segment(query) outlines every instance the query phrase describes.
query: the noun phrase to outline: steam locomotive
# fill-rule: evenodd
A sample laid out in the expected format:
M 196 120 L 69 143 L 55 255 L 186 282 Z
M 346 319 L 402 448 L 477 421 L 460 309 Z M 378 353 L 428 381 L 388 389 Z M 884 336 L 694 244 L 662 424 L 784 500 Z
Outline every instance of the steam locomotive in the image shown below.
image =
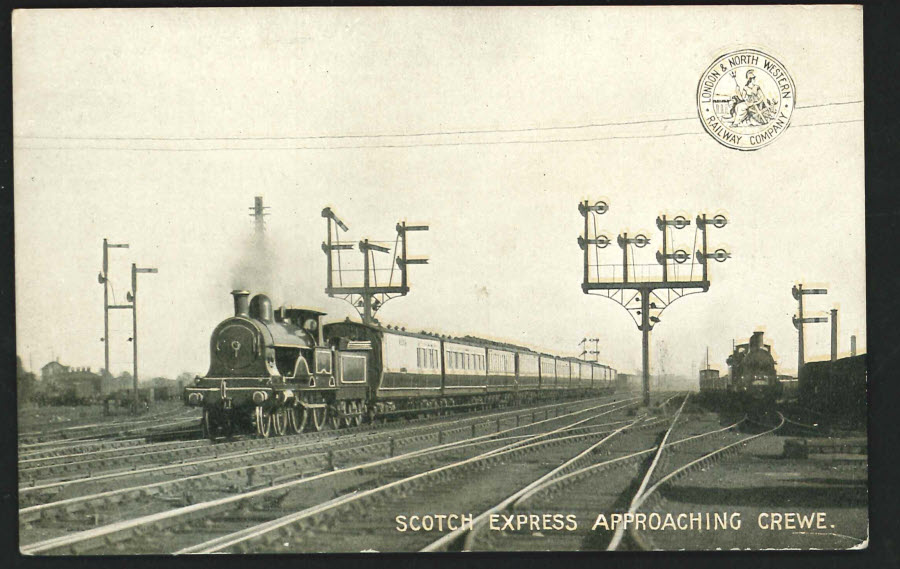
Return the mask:
M 251 299 L 248 291 L 233 291 L 234 315 L 216 326 L 210 340 L 211 361 L 208 373 L 184 389 L 185 404 L 202 408 L 204 435 L 214 438 L 240 432 L 254 432 L 263 437 L 323 429 L 326 425 L 339 428 L 390 417 L 449 412 L 611 392 L 615 389 L 617 370 L 603 364 L 537 352 L 525 347 L 468 336 L 460 338 L 348 321 L 323 324 L 324 313 L 307 308 L 285 307 L 274 309 L 268 296 L 259 293 Z
M 731 373 L 726 389 L 735 394 L 740 401 L 747 401 L 761 403 L 773 403 L 781 394 L 781 387 L 775 368 L 776 363 L 771 352 L 771 345 L 764 343 L 764 333 L 756 330 L 748 343 L 736 345 L 732 353 L 726 360 L 731 369 Z

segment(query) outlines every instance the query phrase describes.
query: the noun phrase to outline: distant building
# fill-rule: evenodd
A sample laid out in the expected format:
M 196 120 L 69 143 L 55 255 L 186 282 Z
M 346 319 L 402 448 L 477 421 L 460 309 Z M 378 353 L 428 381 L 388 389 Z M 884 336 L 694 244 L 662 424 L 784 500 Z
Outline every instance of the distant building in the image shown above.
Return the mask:
M 87 399 L 99 395 L 103 387 L 103 380 L 100 374 L 93 372 L 90 367 L 76 367 L 64 365 L 57 361 L 52 361 L 41 367 L 41 380 L 43 392 L 73 393 L 76 398 Z
M 70 367 L 61 364 L 57 361 L 52 361 L 41 367 L 41 381 L 51 381 L 55 378 L 68 373 Z

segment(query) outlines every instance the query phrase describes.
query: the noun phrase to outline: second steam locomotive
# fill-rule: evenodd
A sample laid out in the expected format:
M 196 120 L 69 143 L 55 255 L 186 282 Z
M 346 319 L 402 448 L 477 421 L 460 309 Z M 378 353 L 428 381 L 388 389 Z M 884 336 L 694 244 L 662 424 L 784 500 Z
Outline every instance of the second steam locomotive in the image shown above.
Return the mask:
M 717 373 L 711 374 L 712 370 L 701 370 L 701 394 L 726 396 L 740 402 L 772 403 L 781 396 L 781 386 L 776 371 L 776 363 L 772 354 L 771 345 L 764 343 L 764 332 L 755 331 L 748 343 L 739 344 L 735 346 L 732 353 L 726 360 L 730 368 L 729 376 L 720 378 Z
M 259 293 L 251 299 L 248 291 L 233 291 L 234 315 L 220 323 L 213 332 L 210 343 L 211 361 L 208 373 L 184 390 L 185 404 L 203 408 L 203 427 L 207 437 L 227 436 L 237 431 L 253 431 L 264 437 L 321 429 L 327 424 L 337 428 L 388 417 L 447 412 L 609 392 L 614 388 L 617 370 L 603 364 L 538 352 L 525 347 L 468 336 L 452 337 L 347 321 L 323 324 L 324 313 L 306 308 L 282 307 L 274 310 L 269 297 Z

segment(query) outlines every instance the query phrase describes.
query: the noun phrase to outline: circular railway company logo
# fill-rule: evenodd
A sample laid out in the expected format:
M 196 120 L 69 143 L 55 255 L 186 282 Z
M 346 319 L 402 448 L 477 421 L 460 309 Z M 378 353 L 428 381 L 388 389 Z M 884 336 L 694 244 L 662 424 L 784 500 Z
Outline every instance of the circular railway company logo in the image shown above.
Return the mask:
M 721 55 L 703 74 L 698 85 L 697 100 L 699 115 L 705 129 L 712 137 L 725 146 L 740 150 L 754 150 L 772 143 L 787 130 L 796 100 L 794 81 L 785 68 L 779 61 L 765 53 L 754 49 L 745 49 Z

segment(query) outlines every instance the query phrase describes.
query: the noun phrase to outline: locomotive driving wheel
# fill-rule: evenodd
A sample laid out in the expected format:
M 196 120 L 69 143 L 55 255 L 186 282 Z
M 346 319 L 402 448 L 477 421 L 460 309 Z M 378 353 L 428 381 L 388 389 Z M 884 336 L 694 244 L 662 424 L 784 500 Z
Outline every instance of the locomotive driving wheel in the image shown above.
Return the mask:
M 299 434 L 303 432 L 307 422 L 309 414 L 305 408 L 301 406 L 293 406 L 286 409 L 285 411 L 288 418 L 288 430 L 295 434 Z
M 338 429 L 345 424 L 345 420 L 344 415 L 346 411 L 346 406 L 344 401 L 340 401 L 335 404 L 333 413 L 331 413 L 330 420 L 331 427 L 334 429 Z
M 344 402 L 342 416 L 342 425 L 348 428 L 354 425 L 354 418 L 352 415 L 355 411 L 355 403 L 352 401 Z
M 310 425 L 313 431 L 321 431 L 326 421 L 327 411 L 327 407 L 318 407 L 307 410 L 307 413 L 310 415 L 311 421 Z
M 271 411 L 265 409 L 261 406 L 256 406 L 255 411 L 256 433 L 265 438 L 269 437 L 272 429 L 273 415 Z
M 290 420 L 288 414 L 287 409 L 283 408 L 278 408 L 272 414 L 272 424 L 275 436 L 283 436 L 287 432 Z
M 356 401 L 351 402 L 351 412 L 353 415 L 350 420 L 353 426 L 360 426 L 363 421 L 363 406 L 362 402 Z

